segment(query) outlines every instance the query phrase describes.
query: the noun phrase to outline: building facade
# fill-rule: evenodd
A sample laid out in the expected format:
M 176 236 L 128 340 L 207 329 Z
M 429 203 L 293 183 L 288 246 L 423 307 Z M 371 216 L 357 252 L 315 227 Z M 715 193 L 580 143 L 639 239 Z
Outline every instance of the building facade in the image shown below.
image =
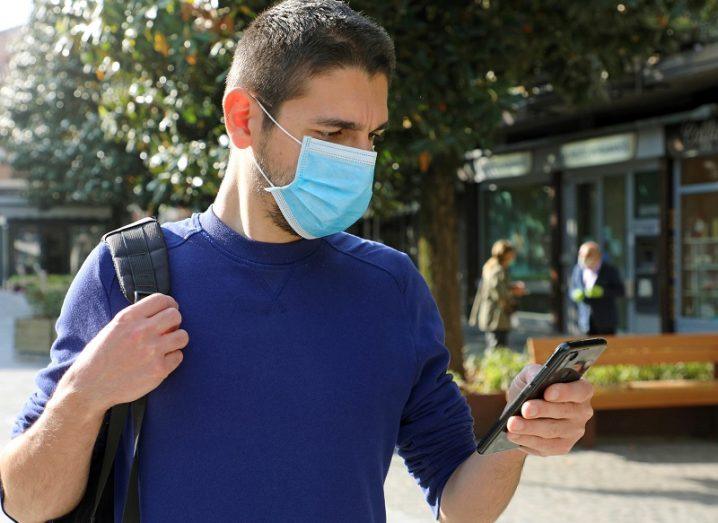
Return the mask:
M 620 331 L 636 333 L 718 331 L 718 104 L 718 47 L 713 46 L 668 60 L 662 66 L 654 86 L 650 82 L 610 103 L 580 112 L 555 110 L 552 114 L 544 107 L 541 114 L 527 114 L 505 133 L 503 143 L 490 155 L 477 150 L 468 155 L 478 192 L 478 264 L 488 256 L 492 242 L 504 237 L 514 241 L 520 253 L 512 272 L 514 278 L 526 281 L 530 295 L 522 301 L 521 311 L 556 332 L 571 332 L 576 313 L 568 295 L 568 282 L 580 243 L 593 239 L 601 245 L 605 258 L 618 268 L 626 284 L 626 297 L 620 301 Z

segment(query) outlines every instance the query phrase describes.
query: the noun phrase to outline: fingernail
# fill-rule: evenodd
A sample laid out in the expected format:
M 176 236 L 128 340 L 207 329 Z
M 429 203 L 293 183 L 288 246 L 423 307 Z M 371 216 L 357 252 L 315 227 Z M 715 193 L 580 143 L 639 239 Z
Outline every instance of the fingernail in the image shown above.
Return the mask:
M 525 408 L 525 412 L 526 416 L 534 416 L 536 413 L 536 408 L 532 405 L 527 405 Z
M 515 430 L 519 430 L 523 429 L 524 425 L 524 423 L 521 419 L 517 418 L 516 418 L 513 423 L 513 429 Z
M 546 399 L 551 400 L 556 400 L 558 397 L 558 392 L 555 390 L 557 389 L 552 389 L 548 391 L 547 390 Z

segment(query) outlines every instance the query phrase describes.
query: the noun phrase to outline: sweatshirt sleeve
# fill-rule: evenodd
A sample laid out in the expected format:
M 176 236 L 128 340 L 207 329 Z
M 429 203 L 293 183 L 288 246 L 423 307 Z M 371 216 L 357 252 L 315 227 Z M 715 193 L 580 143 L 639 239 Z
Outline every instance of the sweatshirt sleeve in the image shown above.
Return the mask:
M 86 258 L 72 281 L 63 301 L 60 314 L 55 323 L 57 336 L 50 349 L 50 361 L 47 366 L 39 371 L 35 377 L 35 388 L 16 417 L 11 432 L 11 438 L 17 437 L 30 427 L 41 415 L 61 378 L 83 348 L 111 319 L 108 289 L 115 275 L 109 250 L 104 242 L 99 242 Z M 13 521 L 4 508 L 5 495 L 0 481 L 0 510 Z
M 106 286 L 110 285 L 114 276 L 114 271 L 109 250 L 103 242 L 99 242 L 84 261 L 71 283 L 62 305 L 60 314 L 55 323 L 57 336 L 50 349 L 50 363 L 36 374 L 34 390 L 15 419 L 11 434 L 12 439 L 27 430 L 38 419 L 61 378 L 80 352 L 111 319 L 109 298 Z
M 405 301 L 409 316 L 409 322 L 417 359 L 417 370 L 413 387 L 402 413 L 397 444 L 399 454 L 404 460 L 408 470 L 419 485 L 436 519 L 438 519 L 442 491 L 452 472 L 476 450 L 477 444 L 473 431 L 473 420 L 468 404 L 447 369 L 450 357 L 448 349 L 444 345 L 444 329 L 436 304 L 424 279 L 409 260 L 411 266 L 405 291 Z

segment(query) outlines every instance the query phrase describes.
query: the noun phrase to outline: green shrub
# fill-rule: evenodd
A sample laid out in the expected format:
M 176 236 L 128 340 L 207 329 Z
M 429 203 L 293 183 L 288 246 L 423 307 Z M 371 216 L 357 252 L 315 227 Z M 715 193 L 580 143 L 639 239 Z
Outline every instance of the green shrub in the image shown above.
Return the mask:
M 635 381 L 683 379 L 698 380 L 709 380 L 713 378 L 713 364 L 709 363 L 687 362 L 689 363 L 659 364 L 642 366 L 632 365 L 620 365 L 598 366 L 589 370 L 586 375 L 586 379 L 595 385 L 606 386 Z
M 465 365 L 466 381 L 462 379 L 452 372 L 453 377 L 461 387 L 468 391 L 478 393 L 494 393 L 504 391 L 508 389 L 513 379 L 528 362 L 528 357 L 523 353 L 518 353 L 508 348 L 495 348 L 485 350 L 482 358 L 472 354 L 465 359 Z
M 507 348 L 486 349 L 482 357 L 471 355 L 465 358 L 465 379 L 450 371 L 454 379 L 461 388 L 469 392 L 478 393 L 492 393 L 506 391 L 514 377 L 530 362 L 526 353 L 518 353 Z M 672 364 L 658 364 L 642 366 L 634 365 L 614 365 L 593 367 L 586 373 L 586 379 L 595 385 L 607 386 L 636 381 L 686 379 L 693 380 L 713 380 L 713 364 L 707 363 L 688 362 Z
M 40 317 L 55 318 L 59 316 L 64 298 L 74 277 L 73 275 L 65 274 L 50 274 L 45 277 L 40 275 L 35 275 L 13 276 L 7 280 L 6 285 L 11 288 L 15 288 L 24 292 L 27 300 L 36 316 Z

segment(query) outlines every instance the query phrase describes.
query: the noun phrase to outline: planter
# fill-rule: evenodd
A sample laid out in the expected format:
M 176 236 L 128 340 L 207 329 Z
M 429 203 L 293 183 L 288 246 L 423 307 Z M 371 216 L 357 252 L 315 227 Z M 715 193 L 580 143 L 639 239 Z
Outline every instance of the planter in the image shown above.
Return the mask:
M 46 318 L 39 317 L 35 318 L 19 318 L 15 320 L 14 341 L 14 347 L 16 352 L 20 354 L 27 354 L 48 356 L 53 342 L 56 338 L 55 326 L 56 318 Z
M 474 420 L 474 431 L 477 438 L 481 438 L 493 425 L 499 417 L 506 405 L 506 397 L 504 392 L 490 393 L 482 394 L 461 390 L 466 398 Z

